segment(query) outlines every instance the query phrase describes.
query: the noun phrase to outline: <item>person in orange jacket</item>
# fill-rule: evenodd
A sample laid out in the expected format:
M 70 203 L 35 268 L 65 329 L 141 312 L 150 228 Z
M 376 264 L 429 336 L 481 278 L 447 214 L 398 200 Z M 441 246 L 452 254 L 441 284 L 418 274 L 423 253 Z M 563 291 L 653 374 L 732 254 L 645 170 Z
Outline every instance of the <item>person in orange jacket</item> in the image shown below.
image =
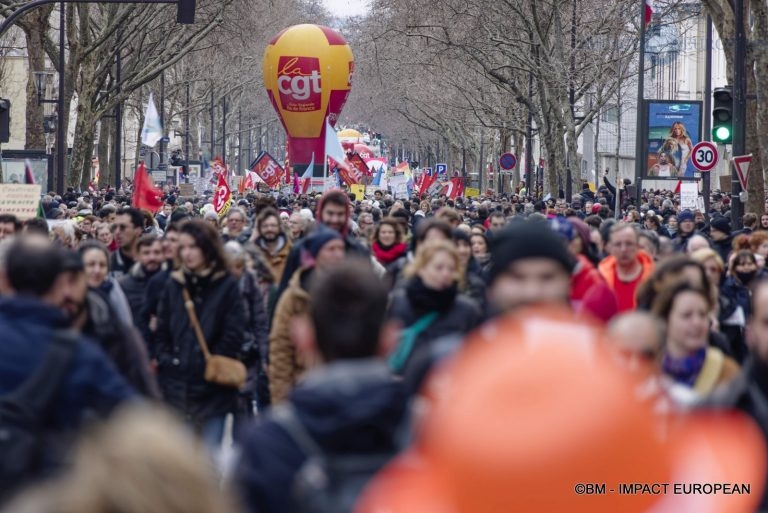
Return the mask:
M 639 248 L 637 229 L 633 225 L 626 223 L 618 223 L 611 227 L 607 249 L 610 255 L 598 264 L 598 269 L 616 296 L 619 312 L 634 310 L 636 306 L 636 292 L 640 284 L 650 277 L 654 267 L 653 258 Z

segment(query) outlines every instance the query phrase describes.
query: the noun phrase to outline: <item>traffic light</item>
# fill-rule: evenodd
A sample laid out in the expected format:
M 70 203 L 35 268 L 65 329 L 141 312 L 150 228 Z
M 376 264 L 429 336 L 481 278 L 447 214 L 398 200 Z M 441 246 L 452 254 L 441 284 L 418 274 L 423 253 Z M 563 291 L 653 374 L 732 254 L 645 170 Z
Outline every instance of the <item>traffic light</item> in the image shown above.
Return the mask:
M 732 117 L 733 101 L 732 90 L 732 86 L 727 86 L 714 89 L 713 96 L 714 103 L 712 113 L 713 122 L 712 129 L 712 138 L 714 142 L 722 144 L 729 144 L 732 142 L 733 128 Z
M 195 20 L 195 16 L 196 0 L 177 0 L 177 22 L 183 24 L 194 24 Z
M 0 143 L 5 143 L 9 142 L 10 138 L 10 115 L 11 103 L 9 99 L 0 99 Z

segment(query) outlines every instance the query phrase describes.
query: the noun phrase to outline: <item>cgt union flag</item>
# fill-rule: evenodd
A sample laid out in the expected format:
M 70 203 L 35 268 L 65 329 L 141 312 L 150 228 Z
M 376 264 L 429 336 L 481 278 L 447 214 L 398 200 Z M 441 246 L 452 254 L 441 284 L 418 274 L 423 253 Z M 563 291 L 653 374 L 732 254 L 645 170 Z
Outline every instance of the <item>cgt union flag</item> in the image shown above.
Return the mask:
M 226 173 L 219 173 L 216 190 L 213 201 L 215 211 L 219 217 L 225 216 L 231 207 L 232 198 L 232 194 L 227 181 Z

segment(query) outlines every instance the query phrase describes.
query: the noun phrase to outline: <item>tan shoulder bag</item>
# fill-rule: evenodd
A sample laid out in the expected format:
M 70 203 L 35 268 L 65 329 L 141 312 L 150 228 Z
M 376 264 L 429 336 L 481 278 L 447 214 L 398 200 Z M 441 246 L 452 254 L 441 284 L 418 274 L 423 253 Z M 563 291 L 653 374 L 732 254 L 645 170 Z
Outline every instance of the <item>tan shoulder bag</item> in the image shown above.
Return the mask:
M 206 360 L 206 365 L 204 379 L 209 382 L 224 386 L 239 388 L 243 386 L 246 380 L 247 372 L 246 368 L 243 363 L 236 359 L 225 356 L 211 354 L 206 342 L 196 314 L 194 304 L 185 285 L 182 289 L 183 297 L 188 314 L 198 342 Z

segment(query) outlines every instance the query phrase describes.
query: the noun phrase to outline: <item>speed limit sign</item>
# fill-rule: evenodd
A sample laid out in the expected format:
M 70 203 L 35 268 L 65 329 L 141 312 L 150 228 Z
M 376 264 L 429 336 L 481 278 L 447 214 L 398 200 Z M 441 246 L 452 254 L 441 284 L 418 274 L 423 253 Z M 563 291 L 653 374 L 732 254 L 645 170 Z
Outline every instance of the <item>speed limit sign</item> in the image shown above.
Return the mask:
M 692 150 L 692 161 L 695 168 L 702 172 L 709 172 L 715 167 L 718 161 L 718 152 L 715 144 L 707 141 L 702 141 L 695 145 Z

